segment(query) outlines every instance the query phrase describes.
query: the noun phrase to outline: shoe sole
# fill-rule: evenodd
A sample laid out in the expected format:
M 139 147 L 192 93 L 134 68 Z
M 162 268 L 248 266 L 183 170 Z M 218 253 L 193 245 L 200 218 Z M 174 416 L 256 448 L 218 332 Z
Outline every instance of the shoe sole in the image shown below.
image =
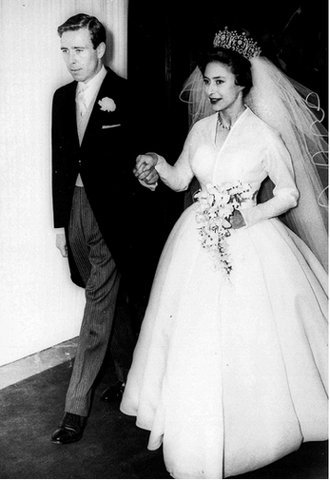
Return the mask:
M 79 437 L 71 440 L 63 441 L 52 439 L 50 439 L 51 442 L 57 445 L 64 445 L 77 442 L 77 441 L 81 440 L 82 436 L 82 435 Z

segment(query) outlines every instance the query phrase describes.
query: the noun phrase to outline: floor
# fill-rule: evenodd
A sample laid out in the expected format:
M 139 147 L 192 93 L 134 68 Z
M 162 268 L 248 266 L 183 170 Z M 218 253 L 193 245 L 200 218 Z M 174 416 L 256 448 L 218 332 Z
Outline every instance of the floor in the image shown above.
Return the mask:
M 50 436 L 56 427 L 62 415 L 65 394 L 71 373 L 76 341 L 74 339 L 46 351 L 0 368 L 1 387 L 0 394 L 0 479 L 48 478 L 53 479 L 85 478 L 90 479 L 156 479 L 160 478 L 169 479 L 163 460 L 162 448 L 152 452 L 146 449 L 149 433 L 135 426 L 135 418 L 124 415 L 119 411 L 118 404 L 107 405 L 99 399 L 101 392 L 115 379 L 113 367 L 109 362 L 101 373 L 95 393 L 92 410 L 82 441 L 69 445 L 61 446 L 50 443 Z M 300 450 L 264 468 L 234 478 L 267 479 L 321 479 L 329 478 L 327 465 L 328 449 L 327 441 L 303 444 Z
M 101 392 L 116 379 L 112 364 L 108 365 L 100 375 L 94 397 L 92 411 L 83 438 L 79 442 L 68 445 L 55 445 L 49 439 L 62 417 L 65 394 L 72 370 L 72 359 L 67 360 L 67 353 L 71 354 L 72 343 L 60 347 L 66 361 L 58 363 L 58 350 L 56 346 L 56 359 L 51 359 L 51 352 L 44 352 L 41 356 L 44 360 L 49 359 L 49 365 L 58 364 L 42 371 L 38 361 L 32 358 L 25 359 L 30 374 L 34 367 L 38 372 L 0 389 L 0 479 L 35 479 L 39 478 L 52 479 L 67 479 L 71 478 L 90 479 L 170 478 L 163 463 L 162 450 L 151 452 L 146 449 L 149 433 L 136 427 L 134 418 L 125 416 L 119 411 L 118 404 L 106 404 L 100 401 Z M 24 361 L 1 369 L 0 376 L 5 371 L 7 377 L 12 370 L 16 376 L 26 377 L 28 371 L 24 372 Z M 9 378 L 2 383 L 11 383 Z

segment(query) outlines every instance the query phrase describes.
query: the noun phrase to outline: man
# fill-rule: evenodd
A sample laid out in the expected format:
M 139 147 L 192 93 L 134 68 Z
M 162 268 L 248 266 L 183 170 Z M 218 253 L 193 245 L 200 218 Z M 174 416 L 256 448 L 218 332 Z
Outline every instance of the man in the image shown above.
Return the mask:
M 65 444 L 81 440 L 91 404 L 92 387 L 103 362 L 112 332 L 111 351 L 114 358 L 116 351 L 119 357 L 114 359 L 119 384 L 104 395 L 104 400 L 111 400 L 112 394 L 120 396 L 134 346 L 134 336 L 127 311 L 126 293 L 118 296 L 119 288 L 123 292 L 132 292 L 134 285 L 134 268 L 138 263 L 134 259 L 133 251 L 137 220 L 133 208 L 139 206 L 135 180 L 132 171 L 136 154 L 132 147 L 136 143 L 132 133 L 138 131 L 130 127 L 133 121 L 132 93 L 127 86 L 127 82 L 102 64 L 106 48 L 106 34 L 104 26 L 94 17 L 84 14 L 79 14 L 70 18 L 58 28 L 64 60 L 74 81 L 58 89 L 53 97 L 52 126 L 53 197 L 54 226 L 61 229 L 56 236 L 56 244 L 63 256 L 69 259 L 72 281 L 85 288 L 86 303 L 72 375 L 66 397 L 64 417 L 51 438 L 54 443 Z M 150 180 L 150 184 L 158 180 L 155 174 Z M 116 311 L 117 316 L 114 329 L 113 324 Z M 128 352 L 122 347 L 126 341 Z

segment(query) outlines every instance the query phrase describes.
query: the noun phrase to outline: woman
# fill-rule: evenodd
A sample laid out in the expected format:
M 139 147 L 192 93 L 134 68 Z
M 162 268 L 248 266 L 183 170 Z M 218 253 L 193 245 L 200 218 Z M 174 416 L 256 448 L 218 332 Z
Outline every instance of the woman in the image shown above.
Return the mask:
M 189 133 L 181 155 L 173 167 L 163 157 L 153 154 L 138 156 L 136 174 L 140 181 L 147 181 L 155 168 L 164 184 L 177 191 L 186 190 L 195 175 L 202 186 L 194 204 L 185 210 L 171 232 L 161 256 L 121 406 L 123 412 L 137 417 L 137 426 L 151 431 L 148 448 L 152 450 L 163 444 L 164 460 L 169 473 L 176 478 L 223 478 L 258 469 L 298 449 L 303 442 L 327 439 L 327 321 L 326 273 L 321 263 L 326 247 L 320 202 L 322 188 L 306 144 L 320 150 L 323 139 L 310 131 L 316 128 L 304 102 L 281 72 L 260 55 L 260 49 L 247 35 L 226 29 L 216 34 L 213 52 L 201 63 L 187 83 L 192 94 L 195 123 Z M 264 203 L 257 203 L 258 193 L 269 178 L 275 187 Z M 286 220 L 304 237 L 305 243 L 277 217 L 289 211 L 294 212 Z M 309 236 L 310 224 L 300 206 L 301 202 L 314 229 Z

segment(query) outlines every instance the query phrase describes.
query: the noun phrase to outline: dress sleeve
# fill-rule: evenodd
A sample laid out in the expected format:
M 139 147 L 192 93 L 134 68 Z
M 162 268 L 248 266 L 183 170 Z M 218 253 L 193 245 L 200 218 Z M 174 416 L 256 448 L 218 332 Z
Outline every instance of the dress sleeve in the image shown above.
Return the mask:
M 251 226 L 258 222 L 279 216 L 297 205 L 299 193 L 295 183 L 293 168 L 290 155 L 279 135 L 273 134 L 266 139 L 267 143 L 264 153 L 262 161 L 263 166 L 268 176 L 275 185 L 273 192 L 273 198 L 265 202 L 250 208 L 245 209 L 241 211 L 247 226 Z
M 188 135 L 185 142 L 183 149 L 176 163 L 172 166 L 168 163 L 166 161 L 162 156 L 158 155 L 158 161 L 156 167 L 155 167 L 162 181 L 169 187 L 173 190 L 178 192 L 183 191 L 187 189 L 194 175 L 190 163 L 190 154 L 191 146 L 193 139 L 193 135 L 192 130 Z

